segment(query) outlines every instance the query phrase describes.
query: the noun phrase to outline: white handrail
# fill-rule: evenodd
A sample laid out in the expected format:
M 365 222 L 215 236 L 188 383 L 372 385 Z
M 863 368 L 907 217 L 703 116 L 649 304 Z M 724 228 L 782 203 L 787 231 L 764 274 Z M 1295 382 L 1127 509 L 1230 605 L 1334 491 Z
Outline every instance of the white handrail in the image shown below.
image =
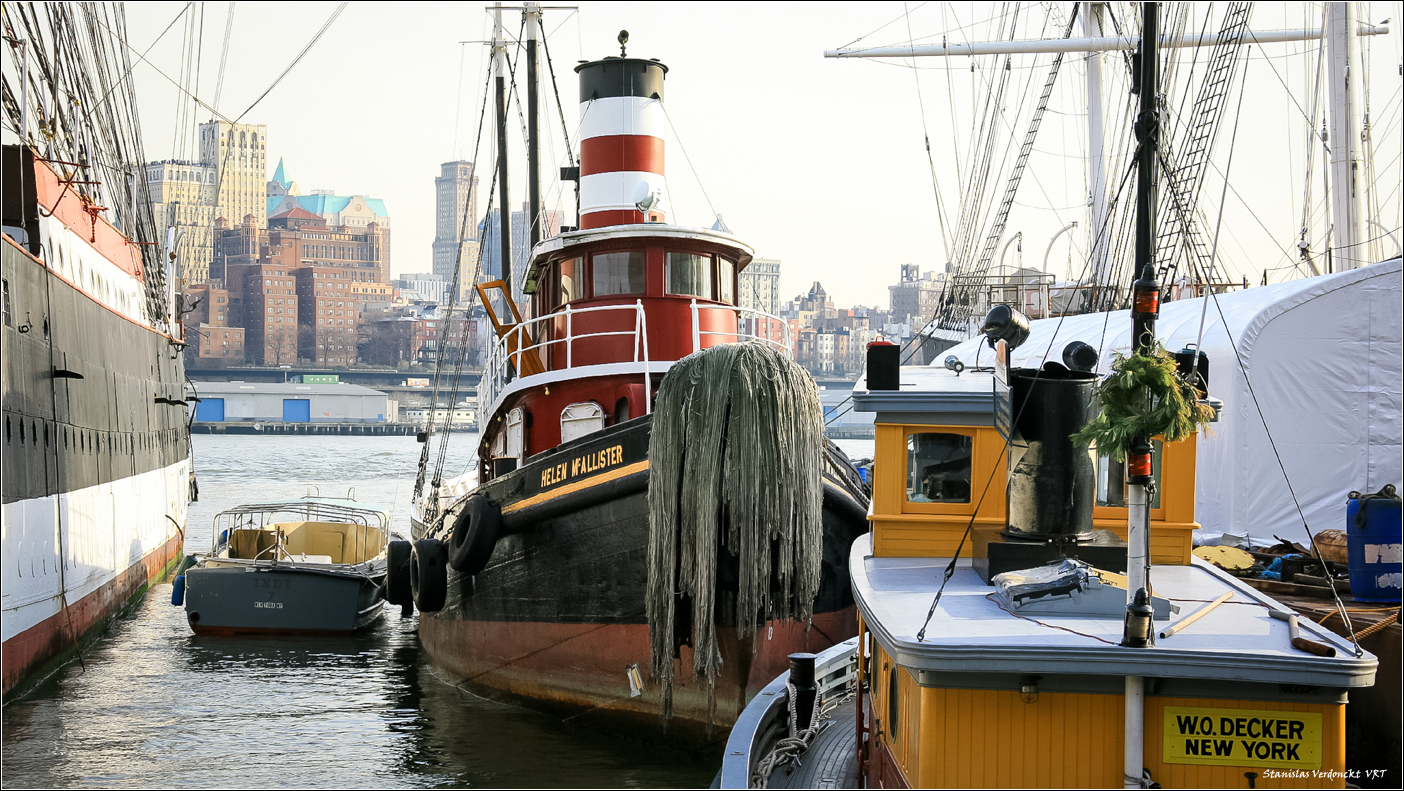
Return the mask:
M 652 373 L 648 337 L 648 318 L 641 298 L 634 303 L 625 305 L 608 305 L 577 308 L 567 305 L 555 312 L 517 323 L 493 343 L 489 352 L 481 386 L 480 408 L 485 415 L 494 405 L 514 370 L 521 372 L 526 353 L 546 349 L 555 344 L 564 344 L 566 349 L 565 370 L 575 368 L 573 350 L 575 340 L 620 336 L 631 336 L 632 362 L 643 363 L 646 414 L 651 414 Z M 788 322 L 783 318 L 757 310 L 724 304 L 700 304 L 693 298 L 689 304 L 693 352 L 701 350 L 703 336 L 722 336 L 730 342 L 763 342 L 787 352 L 794 350 Z M 633 329 L 590 332 L 577 335 L 574 330 L 574 318 L 578 314 L 605 311 L 633 311 L 635 320 Z M 737 323 L 734 331 L 702 330 L 700 318 L 702 310 L 720 310 L 732 313 Z M 565 317 L 565 332 L 563 336 L 533 342 L 527 328 L 552 321 L 561 316 Z M 775 339 L 775 323 L 781 326 L 780 340 Z M 752 322 L 749 331 L 742 326 L 745 321 Z
M 793 352 L 788 321 L 781 317 L 751 308 L 744 308 L 728 305 L 699 305 L 694 298 L 692 302 L 694 346 L 694 352 L 701 350 L 701 336 L 706 335 L 732 337 L 738 342 L 760 342 L 768 344 L 786 352 Z M 737 327 L 735 332 L 700 329 L 699 310 L 722 310 L 736 313 Z M 777 341 L 772 337 L 771 328 L 777 322 L 782 329 L 783 341 Z M 755 322 L 751 331 L 743 331 L 741 323 L 749 318 Z M 759 329 L 761 320 L 766 323 L 766 329 L 763 334 Z

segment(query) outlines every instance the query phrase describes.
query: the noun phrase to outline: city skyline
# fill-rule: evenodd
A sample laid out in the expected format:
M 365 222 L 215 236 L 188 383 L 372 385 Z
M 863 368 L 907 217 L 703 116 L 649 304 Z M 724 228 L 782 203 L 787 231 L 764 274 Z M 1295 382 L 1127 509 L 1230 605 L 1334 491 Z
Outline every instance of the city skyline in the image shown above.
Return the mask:
M 615 54 L 618 29 L 631 30 L 630 55 L 661 58 L 668 66 L 670 221 L 707 228 L 718 214 L 762 256 L 784 259 L 781 294 L 799 294 L 815 279 L 850 304 L 881 305 L 904 263 L 937 270 L 945 264 L 943 233 L 964 188 L 954 165 L 967 145 L 972 59 L 925 59 L 915 72 L 901 61 L 825 61 L 822 52 L 861 38 L 866 45 L 939 38 L 944 30 L 976 40 L 991 37 L 993 12 L 985 6 L 948 9 L 920 6 L 904 18 L 901 4 L 841 6 L 797 20 L 774 6 L 728 5 L 690 14 L 687 8 L 586 3 L 578 14 L 549 15 L 547 24 L 567 128 L 578 120 L 571 60 Z M 431 271 L 435 195 L 430 181 L 445 161 L 473 158 L 484 73 L 479 45 L 457 43 L 489 37 L 488 16 L 477 6 L 408 6 L 392 17 L 369 5 L 351 5 L 299 65 L 243 120 L 268 125 L 268 163 L 281 156 L 297 162 L 300 181 L 382 195 L 396 210 L 395 273 Z M 1237 183 L 1227 194 L 1221 260 L 1229 276 L 1259 282 L 1266 268 L 1273 283 L 1294 274 L 1305 156 L 1299 104 L 1306 71 L 1285 57 L 1309 45 L 1277 45 L 1270 53 L 1252 48 L 1233 172 Z M 1023 232 L 1026 266 L 1040 267 L 1049 239 L 1074 219 L 1087 228 L 1081 155 L 1086 122 L 1076 114 L 1083 82 L 1079 58 L 1070 58 L 1042 131 L 1005 237 Z M 221 110 L 234 116 L 268 86 L 335 8 L 331 3 L 287 7 L 279 25 L 255 29 L 254 15 L 235 15 Z M 1397 69 L 1401 50 L 1397 23 L 1388 35 L 1361 40 L 1375 90 L 1376 179 L 1384 185 L 1399 183 Z M 166 158 L 176 90 L 164 77 L 140 64 L 135 73 L 146 126 L 149 161 Z M 556 160 L 565 163 L 560 120 L 548 82 L 543 97 L 543 191 L 548 209 L 573 210 L 573 186 L 555 178 Z M 349 112 L 339 92 L 307 93 L 324 82 L 314 63 L 355 63 L 353 83 L 376 99 L 372 116 Z M 183 7 L 158 3 L 128 9 L 133 46 L 143 52 Z M 1259 6 L 1252 27 L 1274 29 L 1313 25 L 1305 5 Z M 1086 235 L 1081 228 L 1063 237 L 1049 253 L 1050 269 L 1063 277 L 1086 257 Z M 1223 131 L 1201 199 L 1210 220 L 1216 215 L 1229 146 Z M 179 25 L 146 56 L 167 74 L 178 73 Z M 207 77 L 215 73 L 224 11 L 210 9 L 203 52 Z M 520 135 L 512 134 L 512 204 L 526 198 Z M 1379 220 L 1391 230 L 1399 226 L 1400 195 L 1384 187 Z M 1400 19 L 1396 4 L 1364 4 L 1362 20 Z M 398 59 L 367 59 L 364 43 L 374 34 L 378 51 L 413 53 Z M 743 31 L 782 28 L 786 35 L 756 45 Z M 491 133 L 485 133 L 476 159 L 491 162 Z M 1041 76 L 1047 63 L 1041 60 L 1013 65 Z M 933 192 L 933 175 L 948 212 L 941 217 Z M 1108 109 L 1119 112 L 1127 97 L 1109 95 Z

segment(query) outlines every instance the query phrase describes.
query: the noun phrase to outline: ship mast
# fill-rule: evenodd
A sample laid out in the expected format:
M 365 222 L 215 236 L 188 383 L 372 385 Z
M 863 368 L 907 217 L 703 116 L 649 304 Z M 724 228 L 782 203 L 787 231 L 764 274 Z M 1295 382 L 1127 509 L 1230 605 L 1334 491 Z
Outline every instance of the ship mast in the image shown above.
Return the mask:
M 540 34 L 541 8 L 537 2 L 526 2 L 522 11 L 526 30 L 527 90 L 528 103 L 527 118 L 528 152 L 529 240 L 528 251 L 542 240 L 542 209 L 539 172 L 540 157 L 538 93 L 538 62 L 537 47 Z
M 1103 108 L 1102 103 L 1102 57 L 1100 51 L 1092 51 L 1087 54 L 1086 84 L 1090 182 L 1090 213 L 1088 231 L 1091 241 L 1091 268 L 1094 286 L 1105 288 L 1113 285 L 1108 259 L 1107 235 L 1104 233 L 1107 217 Z M 1084 30 L 1089 38 L 1100 38 L 1102 34 L 1102 13 L 1105 3 L 1086 2 L 1083 17 Z
M 1328 67 L 1330 182 L 1333 221 L 1330 245 L 1332 271 L 1352 269 L 1368 264 L 1363 228 L 1365 212 L 1363 203 L 1364 175 L 1361 165 L 1361 125 L 1358 113 L 1357 93 L 1361 78 L 1357 41 L 1353 33 L 1357 28 L 1355 4 L 1350 2 L 1326 3 L 1326 39 Z
M 1159 288 L 1154 276 L 1155 269 L 1157 200 L 1156 185 L 1160 109 L 1158 55 L 1159 3 L 1144 2 L 1141 46 L 1136 56 L 1137 76 L 1131 89 L 1139 95 L 1139 110 L 1135 124 L 1137 177 L 1134 271 L 1141 273 L 1132 288 L 1132 354 L 1155 354 L 1155 323 L 1159 300 Z M 1151 596 L 1149 535 L 1150 501 L 1153 484 L 1153 447 L 1148 436 L 1137 436 L 1127 456 L 1126 473 L 1128 515 L 1127 548 L 1127 613 L 1148 604 Z M 1125 679 L 1124 788 L 1142 788 L 1144 736 L 1144 678 L 1129 674 Z M 1145 641 L 1135 642 L 1128 636 L 1121 644 L 1145 646 Z
M 502 20 L 502 3 L 496 2 L 494 8 L 494 29 L 492 42 L 493 64 L 495 79 L 499 193 L 499 230 L 501 279 L 505 282 L 504 292 L 509 300 L 515 301 L 512 285 L 511 234 L 511 216 L 509 200 L 507 138 L 507 63 L 506 44 Z

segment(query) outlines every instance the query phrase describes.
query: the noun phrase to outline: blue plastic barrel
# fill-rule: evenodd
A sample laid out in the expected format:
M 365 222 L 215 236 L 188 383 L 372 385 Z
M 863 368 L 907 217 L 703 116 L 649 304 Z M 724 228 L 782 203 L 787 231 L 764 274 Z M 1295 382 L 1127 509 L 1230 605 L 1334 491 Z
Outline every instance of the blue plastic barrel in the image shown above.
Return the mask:
M 1362 495 L 1352 492 L 1347 504 L 1346 533 L 1352 596 L 1358 601 L 1375 602 L 1400 602 L 1404 578 L 1404 531 L 1401 527 L 1401 502 L 1392 485 L 1375 495 Z M 1360 519 L 1362 499 L 1364 503 L 1364 518 Z
M 182 606 L 184 598 L 186 578 L 183 574 L 176 577 L 174 581 L 171 602 L 175 606 Z

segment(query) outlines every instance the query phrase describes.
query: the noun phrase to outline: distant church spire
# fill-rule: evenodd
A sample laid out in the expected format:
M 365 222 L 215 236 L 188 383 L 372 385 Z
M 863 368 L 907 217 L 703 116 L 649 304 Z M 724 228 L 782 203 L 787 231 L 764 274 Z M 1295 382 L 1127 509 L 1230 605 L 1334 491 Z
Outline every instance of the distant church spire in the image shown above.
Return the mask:
M 283 159 L 280 157 L 277 167 L 273 176 L 273 180 L 279 183 L 286 190 L 291 186 L 291 182 L 286 174 Z

